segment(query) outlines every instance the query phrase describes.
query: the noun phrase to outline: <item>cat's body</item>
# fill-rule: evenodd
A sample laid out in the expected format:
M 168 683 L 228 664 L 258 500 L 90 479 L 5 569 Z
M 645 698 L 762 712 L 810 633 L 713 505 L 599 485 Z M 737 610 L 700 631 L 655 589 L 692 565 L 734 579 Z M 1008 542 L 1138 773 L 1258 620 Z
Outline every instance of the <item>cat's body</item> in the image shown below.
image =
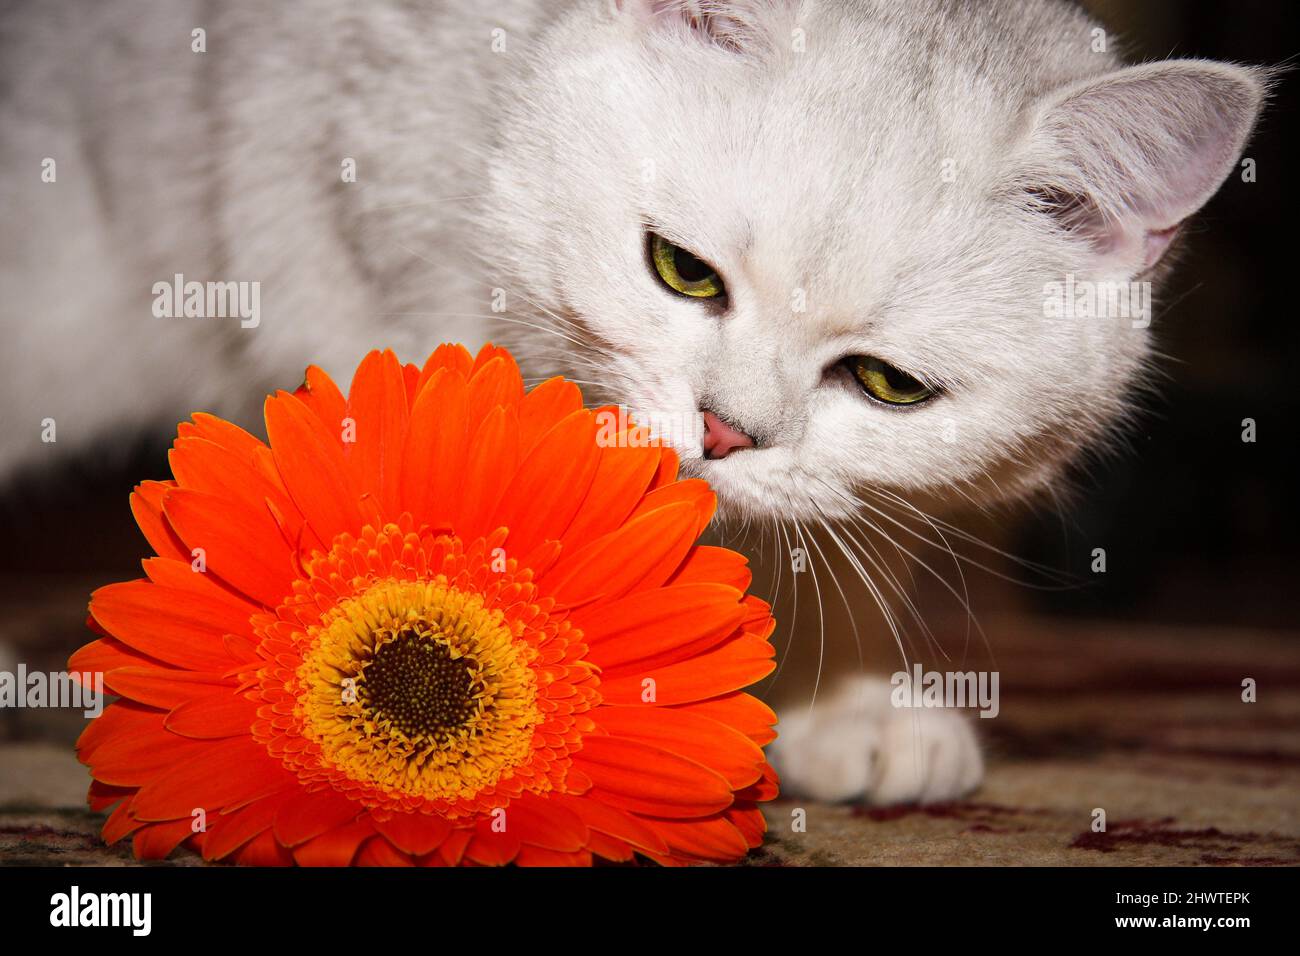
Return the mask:
M 519 342 L 534 375 L 568 372 L 663 423 L 689 470 L 711 479 L 726 514 L 766 519 L 852 516 L 868 491 L 936 499 L 1013 494 L 1048 483 L 1067 459 L 1125 413 L 1150 350 L 1150 329 L 1130 317 L 1056 318 L 1044 308 L 1047 282 L 1151 280 L 1176 226 L 1209 198 L 1234 165 L 1264 95 L 1260 73 L 1190 60 L 1124 70 L 1100 27 L 1065 2 L 735 0 L 696 5 L 644 0 L 449 2 L 176 3 L 16 4 L 3 13 L 0 198 L 4 201 L 0 471 L 48 462 L 57 450 L 86 448 L 115 429 L 171 423 L 202 407 L 255 423 L 259 390 L 294 385 L 308 361 L 340 374 L 380 344 L 413 361 L 444 340 Z M 970 732 L 950 717 L 926 718 L 942 767 L 917 770 L 901 715 L 873 708 L 861 734 L 839 734 L 824 761 L 793 760 L 795 782 L 826 796 L 945 797 L 969 788 L 980 772 Z M 260 317 L 248 329 L 236 318 L 155 318 L 154 283 L 185 280 L 260 282 Z M 647 265 L 647 227 L 707 262 L 727 284 L 722 305 L 672 293 Z M 893 407 L 864 395 L 841 360 L 874 356 L 937 392 L 917 407 Z M 755 446 L 709 461 L 688 425 L 706 409 Z M 808 726 L 791 725 L 785 745 L 809 755 Z M 870 769 L 873 747 L 895 771 L 893 785 Z M 826 706 L 825 719 L 844 724 L 851 702 Z M 41 442 L 44 420 L 57 421 L 58 443 Z M 57 161 L 56 181 L 41 181 L 45 158 Z

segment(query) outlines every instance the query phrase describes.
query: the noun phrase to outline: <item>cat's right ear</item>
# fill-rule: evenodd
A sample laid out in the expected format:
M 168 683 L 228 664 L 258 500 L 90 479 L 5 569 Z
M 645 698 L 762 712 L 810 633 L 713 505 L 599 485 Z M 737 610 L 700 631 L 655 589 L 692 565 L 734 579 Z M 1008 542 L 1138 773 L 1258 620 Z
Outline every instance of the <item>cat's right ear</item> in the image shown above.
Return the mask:
M 647 29 L 676 29 L 701 41 L 741 53 L 764 45 L 770 37 L 773 15 L 784 12 L 792 15 L 799 8 L 799 0 L 679 0 L 610 0 L 617 11 L 632 17 Z
M 1163 254 L 1182 222 L 1207 202 L 1236 165 L 1265 99 L 1270 75 L 1264 70 L 1202 60 L 1174 60 L 1123 68 L 1054 93 L 1039 104 L 1031 118 L 1027 154 L 1016 178 L 1035 206 L 1078 234 L 1086 236 L 1105 262 L 1135 274 L 1153 266 Z

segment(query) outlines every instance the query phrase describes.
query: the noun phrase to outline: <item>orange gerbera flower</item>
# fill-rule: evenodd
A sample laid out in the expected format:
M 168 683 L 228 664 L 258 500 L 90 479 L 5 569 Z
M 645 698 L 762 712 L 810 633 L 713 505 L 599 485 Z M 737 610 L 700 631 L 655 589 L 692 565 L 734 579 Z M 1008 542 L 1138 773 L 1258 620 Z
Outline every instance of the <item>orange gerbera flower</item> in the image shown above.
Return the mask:
M 147 578 L 103 587 L 92 596 L 89 625 L 102 636 L 73 655 L 70 670 L 100 672 L 117 700 L 81 736 L 78 756 L 92 769 L 91 808 L 115 807 L 102 832 L 110 843 L 132 834 L 137 857 L 160 858 L 185 843 L 211 859 L 253 864 L 578 864 L 643 856 L 664 863 L 737 859 L 760 842 L 765 823 L 755 803 L 773 797 L 777 781 L 760 748 L 774 737 L 772 711 L 740 689 L 772 670 L 770 608 L 745 592 L 751 578 L 741 555 L 695 543 L 713 512 L 714 498 L 704 481 L 676 479 L 677 457 L 634 425 L 614 434 L 606 417 L 585 409 L 577 386 L 556 377 L 526 393 L 514 360 L 502 349 L 441 346 L 422 368 L 401 365 L 391 352 L 373 352 L 360 364 L 347 397 L 314 366 L 296 393 L 279 392 L 265 403 L 269 446 L 228 422 L 201 413 L 182 425 L 170 455 L 174 481 L 142 483 L 131 498 L 134 516 L 157 555 L 143 562 Z

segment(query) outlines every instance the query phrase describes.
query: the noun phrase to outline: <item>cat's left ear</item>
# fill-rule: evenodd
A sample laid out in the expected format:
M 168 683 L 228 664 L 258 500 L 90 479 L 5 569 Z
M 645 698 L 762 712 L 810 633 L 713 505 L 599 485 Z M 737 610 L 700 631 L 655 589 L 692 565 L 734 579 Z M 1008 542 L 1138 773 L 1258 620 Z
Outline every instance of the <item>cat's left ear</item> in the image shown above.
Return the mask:
M 1017 178 L 1028 188 L 1036 206 L 1059 219 L 1063 226 L 1088 237 L 1107 262 L 1136 273 L 1156 264 L 1181 224 L 1209 200 L 1236 165 L 1266 96 L 1270 74 L 1260 69 L 1200 60 L 1174 60 L 1123 68 L 1054 93 L 1039 104 L 1029 126 L 1028 160 Z

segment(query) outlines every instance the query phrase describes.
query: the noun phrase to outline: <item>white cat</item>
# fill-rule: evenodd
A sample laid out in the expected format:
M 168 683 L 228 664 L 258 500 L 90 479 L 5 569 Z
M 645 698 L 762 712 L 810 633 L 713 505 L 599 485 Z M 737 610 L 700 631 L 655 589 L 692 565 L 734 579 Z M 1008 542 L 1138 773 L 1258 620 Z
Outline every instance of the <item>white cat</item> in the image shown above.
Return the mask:
M 444 340 L 517 342 L 535 374 L 565 373 L 665 424 L 689 471 L 712 481 L 727 516 L 772 520 L 852 516 L 867 493 L 987 500 L 1047 485 L 1070 457 L 1124 416 L 1150 353 L 1151 331 L 1139 315 L 1069 316 L 1052 301 L 1061 284 L 1155 281 L 1179 225 L 1202 206 L 1235 167 L 1266 93 L 1266 72 L 1193 59 L 1123 67 L 1102 27 L 1065 2 L 906 0 L 498 0 L 494 3 L 318 0 L 292 4 L 49 0 L 6 6 L 0 30 L 3 234 L 0 474 L 87 446 L 118 429 L 169 425 L 198 407 L 256 422 L 257 390 L 294 384 L 308 361 L 343 375 L 369 347 L 387 344 L 411 361 Z M 981 761 L 967 725 L 946 714 L 925 716 L 918 751 L 913 714 L 884 706 L 881 685 L 854 685 L 786 724 L 777 751 L 789 786 L 829 798 L 944 799 L 978 781 Z M 154 317 L 155 283 L 185 280 L 260 283 L 259 320 Z M 43 420 L 57 421 L 58 443 L 41 443 Z

